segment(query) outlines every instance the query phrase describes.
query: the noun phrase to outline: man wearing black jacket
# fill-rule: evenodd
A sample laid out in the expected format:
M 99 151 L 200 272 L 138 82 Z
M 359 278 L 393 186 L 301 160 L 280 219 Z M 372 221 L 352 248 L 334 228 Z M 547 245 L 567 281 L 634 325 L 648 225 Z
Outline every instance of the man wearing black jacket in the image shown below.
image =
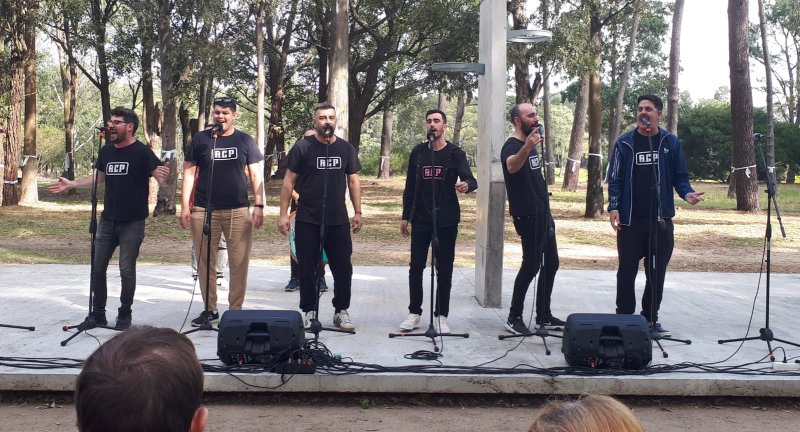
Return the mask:
M 418 327 L 422 311 L 423 291 L 422 278 L 433 233 L 433 210 L 436 209 L 436 228 L 438 243 L 436 250 L 437 297 L 434 311 L 438 333 L 451 333 L 447 321 L 456 241 L 460 219 L 460 207 L 456 192 L 467 193 L 477 190 L 477 182 L 472 174 L 464 150 L 445 140 L 446 116 L 441 110 L 433 109 L 426 112 L 426 125 L 429 141 L 417 145 L 410 154 L 403 198 L 403 213 L 400 233 L 407 238 L 411 234 L 411 259 L 409 273 L 409 290 L 410 294 L 409 315 L 399 326 L 402 331 L 410 331 Z M 409 231 L 409 222 L 414 228 Z

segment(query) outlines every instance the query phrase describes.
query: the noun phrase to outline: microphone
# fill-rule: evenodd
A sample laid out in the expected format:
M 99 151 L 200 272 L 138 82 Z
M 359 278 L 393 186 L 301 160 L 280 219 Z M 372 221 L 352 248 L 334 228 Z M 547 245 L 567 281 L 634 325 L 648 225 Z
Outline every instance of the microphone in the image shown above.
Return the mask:
M 763 135 L 759 133 L 754 133 L 753 136 L 754 140 L 758 143 L 759 143 L 762 141 L 763 137 Z
M 102 132 L 106 132 L 111 128 L 105 127 L 97 127 L 96 125 L 95 129 L 98 131 Z
M 640 117 L 640 121 L 644 126 L 649 127 L 651 124 L 649 116 L 645 115 L 643 115 Z
M 436 137 L 436 135 L 434 131 L 428 131 L 426 137 L 427 140 L 430 148 L 433 149 L 434 147 L 434 141 Z
M 544 137 L 545 133 L 545 130 L 543 125 L 542 124 L 538 124 L 534 126 L 537 129 L 538 133 L 541 137 Z
M 323 128 L 323 136 L 326 138 L 331 138 L 334 134 L 334 129 L 332 125 L 326 124 Z
M 217 135 L 222 129 L 222 125 L 218 123 L 216 123 L 211 126 L 210 131 L 211 135 Z

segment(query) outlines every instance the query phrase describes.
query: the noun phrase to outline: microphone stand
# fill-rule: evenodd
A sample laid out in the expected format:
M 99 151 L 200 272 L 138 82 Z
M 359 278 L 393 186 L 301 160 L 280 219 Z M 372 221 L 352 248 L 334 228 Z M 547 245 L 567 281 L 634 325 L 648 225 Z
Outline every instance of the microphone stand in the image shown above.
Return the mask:
M 649 276 L 651 300 L 650 309 L 650 326 L 651 340 L 656 343 L 662 354 L 663 358 L 668 358 L 669 354 L 663 347 L 660 341 L 665 340 L 683 343 L 688 345 L 692 343 L 689 339 L 678 339 L 660 334 L 656 329 L 656 292 L 661 286 L 662 297 L 663 299 L 663 285 L 659 282 L 657 265 L 659 232 L 666 229 L 666 223 L 663 217 L 663 211 L 661 203 L 660 174 L 660 144 L 656 157 L 652 164 L 653 186 L 655 188 L 656 208 L 656 221 L 658 225 L 657 228 L 653 222 L 653 206 L 651 202 L 649 206 L 650 215 L 648 223 L 649 225 L 648 232 L 648 242 L 649 266 L 645 269 Z M 650 157 L 653 158 L 653 146 L 650 123 L 649 119 L 644 122 L 646 128 Z
M 217 328 L 213 327 L 209 319 L 208 300 L 210 287 L 211 237 L 211 223 L 213 210 L 212 199 L 212 186 L 214 178 L 215 153 L 219 132 L 212 129 L 212 145 L 209 152 L 210 162 L 209 175 L 209 179 L 206 190 L 206 204 L 204 212 L 203 234 L 205 241 L 206 251 L 206 257 L 205 294 L 203 298 L 204 309 L 202 315 L 203 319 L 198 327 L 182 332 L 186 335 L 199 331 L 213 331 L 218 332 Z M 198 252 L 201 257 L 203 242 Z
M 429 327 L 424 333 L 420 332 L 412 333 L 390 333 L 388 338 L 393 338 L 398 336 L 405 337 L 425 337 L 430 338 L 433 345 L 434 352 L 439 353 L 440 349 L 436 342 L 436 337 L 449 336 L 469 338 L 469 333 L 441 333 L 437 332 L 434 326 L 434 319 L 439 317 L 434 317 L 434 307 L 438 305 L 438 284 L 436 283 L 437 269 L 436 270 L 437 262 L 436 258 L 439 244 L 438 235 L 438 215 L 436 196 L 436 185 L 435 180 L 436 176 L 435 155 L 435 144 L 434 140 L 435 136 L 433 132 L 429 132 L 428 136 L 431 159 L 432 181 L 431 187 L 432 197 L 432 230 L 431 239 L 430 290 Z M 443 185 L 447 179 L 443 177 L 441 181 Z
M 115 327 L 97 324 L 96 320 L 93 314 L 93 299 L 95 288 L 94 274 L 95 262 L 97 219 L 97 190 L 99 171 L 95 165 L 94 170 L 91 197 L 91 216 L 89 229 L 91 245 L 90 246 L 90 280 L 89 285 L 90 289 L 88 314 L 82 323 L 75 325 L 66 325 L 62 327 L 63 332 L 72 329 L 78 329 L 78 331 L 70 336 L 66 339 L 60 342 L 60 346 L 66 346 L 66 344 L 81 333 L 93 328 L 100 328 L 121 331 Z M 98 139 L 97 156 L 99 159 L 99 153 L 102 148 L 105 135 L 105 129 L 98 128 Z
M 319 245 L 314 273 L 314 282 L 316 293 L 313 318 L 309 320 L 309 327 L 306 331 L 314 334 L 314 344 L 318 344 L 319 334 L 322 331 L 329 331 L 333 332 L 355 334 L 355 330 L 345 330 L 340 328 L 330 327 L 324 327 L 319 320 L 319 312 L 320 298 L 321 294 L 319 281 L 320 275 L 320 269 L 323 268 L 322 261 L 323 251 L 327 236 L 327 202 L 328 180 L 328 167 L 330 146 L 332 145 L 333 129 L 326 127 L 324 135 L 326 142 L 325 170 L 323 176 L 322 220 L 319 230 L 320 238 Z M 334 279 L 334 297 L 335 295 L 335 285 L 336 281 Z
M 748 337 L 722 340 L 718 340 L 719 344 L 738 341 L 761 340 L 766 342 L 769 352 L 770 360 L 775 361 L 774 353 L 771 342 L 776 341 L 789 345 L 800 347 L 800 344 L 781 339 L 775 337 L 769 325 L 771 265 L 771 250 L 772 228 L 771 220 L 772 206 L 774 205 L 779 226 L 781 231 L 781 235 L 785 238 L 786 234 L 782 221 L 777 201 L 777 191 L 774 177 L 770 175 L 770 171 L 765 158 L 759 135 L 756 135 L 754 138 L 759 148 L 762 160 L 767 171 L 767 190 L 765 191 L 768 195 L 767 219 L 765 236 L 766 258 L 766 289 L 765 312 L 765 326 L 759 330 L 759 336 Z
M 546 355 L 551 355 L 551 351 L 547 345 L 546 338 L 551 337 L 563 339 L 563 336 L 549 333 L 549 332 L 544 324 L 537 326 L 534 321 L 535 330 L 534 333 L 506 335 L 508 334 L 499 335 L 497 339 L 502 340 L 512 338 L 536 336 L 542 339 Z M 545 222 L 543 226 L 543 230 L 545 234 L 540 263 L 540 267 L 537 278 L 537 285 L 539 280 L 546 282 L 546 268 L 545 264 L 546 258 L 546 251 L 549 238 L 550 223 L 552 216 L 548 198 L 547 210 L 545 214 Z M 539 287 L 535 286 L 533 298 L 534 308 L 536 307 L 536 295 Z M 538 125 L 540 135 L 544 131 L 542 125 Z M 547 190 L 547 183 L 545 178 L 545 187 Z M 547 193 L 549 198 L 549 190 Z M 544 150 L 542 154 L 544 155 Z

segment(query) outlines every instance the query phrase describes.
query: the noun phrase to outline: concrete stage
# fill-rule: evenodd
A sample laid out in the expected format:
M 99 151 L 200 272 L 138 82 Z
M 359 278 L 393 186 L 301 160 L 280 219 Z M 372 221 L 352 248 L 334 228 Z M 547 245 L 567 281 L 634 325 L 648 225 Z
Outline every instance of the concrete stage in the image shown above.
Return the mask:
M 319 373 L 295 376 L 276 390 L 263 389 L 281 384 L 280 375 L 207 373 L 206 392 L 282 391 L 283 392 L 459 393 L 458 394 L 522 393 L 522 394 L 606 393 L 615 395 L 771 396 L 800 397 L 800 372 L 773 372 L 764 340 L 719 345 L 718 340 L 745 336 L 759 278 L 758 274 L 668 272 L 660 321 L 675 337 L 692 340 L 692 345 L 663 341 L 669 355 L 666 359 L 655 346 L 653 352 L 653 367 L 640 374 L 538 374 L 533 368 L 562 368 L 567 365 L 561 352 L 561 339 L 547 338 L 553 355 L 547 356 L 540 338 L 498 340 L 498 335 L 507 334 L 503 328 L 516 269 L 505 269 L 503 309 L 482 309 L 473 297 L 473 269 L 455 269 L 449 322 L 453 332 L 469 332 L 469 339 L 445 338 L 441 360 L 445 366 L 474 366 L 499 358 L 485 367 L 531 368 L 529 373 L 367 373 L 339 376 Z M 101 343 L 116 333 L 102 328 L 79 335 L 63 348 L 60 341 L 71 335 L 62 331 L 62 325 L 80 323 L 85 318 L 88 304 L 88 265 L 0 265 L 0 324 L 35 326 L 35 331 L 0 328 L 0 357 L 85 359 Z M 387 366 L 434 365 L 436 362 L 404 359 L 404 355 L 418 350 L 433 350 L 429 338 L 388 339 L 407 314 L 407 267 L 355 267 L 350 312 L 358 334 L 322 333 L 320 339 L 331 351 L 357 362 Z M 133 323 L 180 328 L 191 304 L 187 322 L 196 317 L 203 305 L 198 291 L 192 304 L 193 282 L 187 266 L 139 265 L 138 287 L 133 308 Z M 559 271 L 553 296 L 553 314 L 563 319 L 573 312 L 614 312 L 615 273 L 611 271 Z M 771 280 L 770 326 L 776 337 L 800 344 L 800 274 L 773 274 Z M 282 291 L 288 278 L 288 267 L 251 266 L 245 309 L 296 309 L 299 293 Z M 30 370 L 0 365 L 0 391 L 71 391 L 78 369 Z M 217 335 L 206 331 L 190 335 L 204 364 L 222 365 L 216 357 Z M 757 337 L 759 328 L 765 326 L 765 278 L 762 278 L 749 335 Z M 119 278 L 115 264 L 110 267 L 108 317 L 112 325 L 118 308 Z M 687 363 L 714 363 L 715 370 L 686 369 L 682 372 L 654 373 L 660 367 Z M 333 314 L 330 290 L 321 299 L 321 320 L 328 326 Z M 791 361 L 800 356 L 800 348 L 774 341 L 772 346 L 783 348 Z M 746 374 L 719 372 L 722 368 L 762 361 L 745 368 Z M 429 294 L 426 289 L 422 332 L 427 328 Z M 220 313 L 227 304 L 227 290 L 220 290 Z M 637 291 L 641 297 L 645 276 L 640 272 Z M 532 289 L 525 304 L 526 321 L 530 310 Z M 425 273 L 425 286 L 429 286 L 428 272 Z M 775 350 L 780 361 L 783 349 Z M 328 284 L 332 288 L 332 277 L 328 274 Z

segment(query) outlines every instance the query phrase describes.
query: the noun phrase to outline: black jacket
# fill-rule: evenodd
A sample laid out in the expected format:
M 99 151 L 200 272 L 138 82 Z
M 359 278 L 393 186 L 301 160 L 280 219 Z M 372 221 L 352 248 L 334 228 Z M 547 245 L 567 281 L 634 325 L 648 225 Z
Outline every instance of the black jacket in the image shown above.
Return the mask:
M 468 164 L 465 152 L 459 147 L 448 141 L 446 146 L 440 151 L 447 155 L 444 165 L 443 181 L 436 190 L 437 212 L 437 225 L 441 227 L 454 226 L 460 222 L 460 205 L 456 195 L 455 186 L 458 179 L 467 183 L 469 192 L 476 190 L 478 186 Z M 415 147 L 410 153 L 405 188 L 403 194 L 403 209 L 402 220 L 407 220 L 411 222 L 430 221 L 430 216 L 420 212 L 429 212 L 429 209 L 423 209 L 420 198 L 422 177 L 422 168 L 425 163 L 430 161 L 431 156 L 428 143 L 424 142 Z

